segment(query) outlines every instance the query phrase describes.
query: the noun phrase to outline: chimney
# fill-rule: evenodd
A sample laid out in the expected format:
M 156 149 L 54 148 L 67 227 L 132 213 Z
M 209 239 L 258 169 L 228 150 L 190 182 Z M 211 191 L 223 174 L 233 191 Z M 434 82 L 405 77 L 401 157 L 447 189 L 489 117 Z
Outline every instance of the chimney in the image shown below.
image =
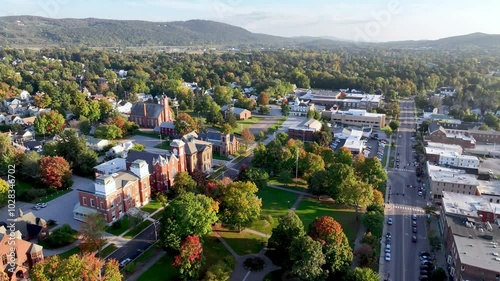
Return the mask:
M 170 115 L 170 111 L 168 97 L 166 96 L 164 96 L 163 102 L 163 106 L 164 122 L 168 122 L 173 120 L 170 119 L 172 119 Z
M 145 119 L 147 116 L 146 105 L 147 104 L 143 103 L 143 112 Z
M 23 216 L 23 212 L 20 207 L 18 210 L 18 217 L 22 217 Z

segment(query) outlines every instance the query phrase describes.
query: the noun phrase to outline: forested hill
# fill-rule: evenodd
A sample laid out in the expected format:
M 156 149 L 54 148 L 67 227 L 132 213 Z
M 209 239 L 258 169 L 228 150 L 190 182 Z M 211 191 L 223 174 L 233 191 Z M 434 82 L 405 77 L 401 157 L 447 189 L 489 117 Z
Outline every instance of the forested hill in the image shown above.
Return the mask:
M 307 37 L 298 37 L 290 38 L 253 33 L 242 28 L 218 22 L 203 20 L 196 20 L 169 22 L 156 22 L 125 20 L 111 20 L 90 18 L 86 19 L 54 19 L 31 16 L 11 16 L 7 17 L 0 17 L 0 47 L 48 47 L 52 46 L 65 47 L 69 46 L 92 47 L 125 47 L 148 46 L 180 46 L 213 47 L 254 47 L 284 47 L 288 48 L 295 47 L 311 49 L 328 49 L 340 47 L 359 47 L 376 46 L 392 48 L 442 48 L 446 49 L 467 48 L 498 48 L 500 44 L 500 35 L 477 33 L 434 40 L 378 43 L 359 43 L 342 41 L 335 38 Z
M 252 33 L 242 28 L 222 23 L 203 20 L 196 20 L 172 22 L 155 22 L 124 20 L 111 20 L 90 18 L 86 19 L 54 19 L 30 16 L 11 16 L 7 17 L 0 17 L 0 46 L 65 46 L 108 47 L 143 46 L 188 46 L 219 45 L 237 47 L 238 44 L 258 46 L 259 45 L 280 45 L 285 41 L 289 41 L 290 39 L 268 35 Z

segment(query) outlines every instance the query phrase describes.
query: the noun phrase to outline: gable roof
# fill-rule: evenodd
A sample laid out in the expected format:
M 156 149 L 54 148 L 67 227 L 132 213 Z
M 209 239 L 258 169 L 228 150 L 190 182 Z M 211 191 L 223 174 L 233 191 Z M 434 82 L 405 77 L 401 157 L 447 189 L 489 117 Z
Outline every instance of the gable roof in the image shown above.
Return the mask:
M 144 105 L 146 108 L 146 117 L 151 118 L 159 118 L 163 110 L 163 106 L 159 104 L 151 103 L 137 103 L 132 106 L 130 116 L 135 116 L 144 117 Z
M 441 125 L 438 122 L 434 121 L 429 124 L 428 129 L 429 134 L 430 134 L 440 129 Z
M 426 105 L 428 106 L 423 107 L 423 112 L 433 112 L 435 108 L 435 107 L 431 105 Z
M 233 113 L 239 115 L 244 112 L 249 110 L 241 108 L 235 107 L 233 107 L 232 110 Z
M 132 163 L 136 160 L 143 160 L 147 162 L 145 163 L 148 163 L 149 174 L 153 174 L 153 170 L 154 168 L 153 164 L 157 159 L 162 158 L 168 161 L 170 155 L 166 153 L 165 155 L 157 154 L 157 153 L 134 151 L 136 150 L 130 150 L 126 158 L 126 162 L 128 163 Z

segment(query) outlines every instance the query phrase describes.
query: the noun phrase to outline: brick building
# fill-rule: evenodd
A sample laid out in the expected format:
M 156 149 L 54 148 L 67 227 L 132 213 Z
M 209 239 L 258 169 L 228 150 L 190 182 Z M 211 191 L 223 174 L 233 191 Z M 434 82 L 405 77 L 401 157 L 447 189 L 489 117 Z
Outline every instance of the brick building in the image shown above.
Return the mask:
M 296 126 L 288 128 L 288 135 L 292 138 L 304 141 L 313 141 L 314 139 L 315 134 L 320 131 L 322 127 L 322 123 L 317 120 L 313 119 L 310 119 L 303 122 Z
M 109 175 L 103 175 L 96 178 L 93 191 L 79 189 L 78 192 L 79 201 L 75 207 L 74 211 L 74 219 L 84 221 L 86 216 L 91 213 L 102 213 L 108 225 L 119 219 L 127 213 L 131 208 L 144 206 L 150 201 L 151 193 L 149 168 L 147 163 L 142 160 L 136 160 L 130 166 L 130 171 L 122 171 Z
M 213 152 L 219 153 L 219 154 L 224 156 L 228 156 L 240 150 L 240 142 L 234 134 L 226 134 L 215 132 L 208 132 L 206 133 L 200 133 L 197 138 L 197 139 L 208 142 L 212 143 L 213 147 Z
M 25 280 L 29 280 L 29 272 L 32 267 L 39 262 L 43 261 L 44 257 L 43 252 L 43 247 L 41 246 L 22 239 L 22 233 L 18 230 L 13 234 L 7 233 L 7 229 L 2 225 L 0 228 L 0 256 L 2 261 L 0 265 L 0 269 L 8 275 L 8 279 L 4 281 Z M 10 256 L 15 253 L 15 268 L 10 265 Z M 16 241 L 12 245 L 11 241 Z M 16 250 L 12 252 L 11 248 Z M 14 240 L 11 239 L 13 235 Z
M 169 105 L 169 102 L 167 97 L 160 98 L 160 99 L 158 104 L 152 103 L 146 103 L 140 102 L 133 105 L 129 119 L 137 124 L 142 128 L 154 128 L 161 125 L 164 122 L 171 122 L 174 120 L 173 116 L 173 112 Z
M 174 155 L 181 155 L 185 152 L 186 166 L 187 172 L 192 173 L 196 170 L 199 170 L 205 173 L 211 170 L 212 164 L 212 156 L 213 148 L 212 143 L 200 140 L 198 140 L 196 134 L 191 133 L 183 136 L 182 140 L 185 144 L 184 150 L 181 150 L 181 147 L 173 148 L 172 151 Z
M 475 148 L 476 144 L 476 140 L 471 136 L 467 135 L 462 132 L 446 130 L 436 122 L 434 122 L 429 125 L 428 132 L 430 141 L 435 142 L 441 143 L 458 145 L 464 148 Z

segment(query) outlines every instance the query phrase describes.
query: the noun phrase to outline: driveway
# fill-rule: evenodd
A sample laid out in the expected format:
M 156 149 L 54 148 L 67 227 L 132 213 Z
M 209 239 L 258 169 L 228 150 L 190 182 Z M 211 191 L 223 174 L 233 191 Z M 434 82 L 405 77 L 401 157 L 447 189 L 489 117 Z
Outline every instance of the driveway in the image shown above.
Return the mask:
M 135 135 L 128 138 L 125 140 L 131 141 L 142 144 L 146 147 L 149 148 L 153 148 L 158 145 L 164 141 L 166 141 L 163 139 L 161 140 L 157 138 L 148 137 L 148 136 Z

